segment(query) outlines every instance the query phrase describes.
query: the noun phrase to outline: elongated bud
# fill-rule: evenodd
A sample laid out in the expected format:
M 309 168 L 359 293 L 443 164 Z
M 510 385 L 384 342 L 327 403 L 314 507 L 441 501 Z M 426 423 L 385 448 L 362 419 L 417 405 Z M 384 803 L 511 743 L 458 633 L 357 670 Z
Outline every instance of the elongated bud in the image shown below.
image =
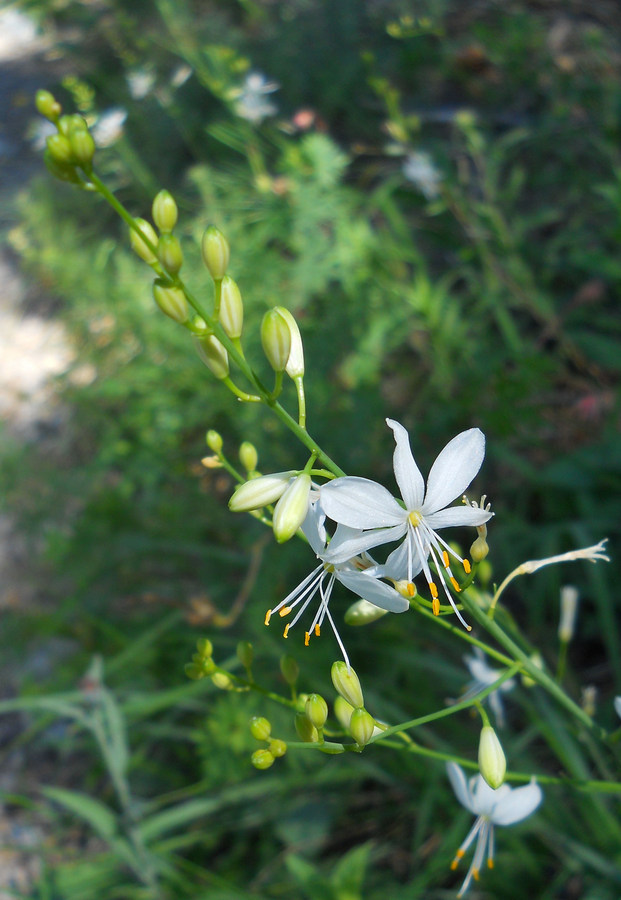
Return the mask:
M 84 122 L 84 128 L 73 128 L 69 135 L 69 141 L 74 158 L 80 166 L 86 169 L 90 168 L 95 151 L 95 142 Z
M 470 555 L 472 560 L 476 563 L 483 561 L 487 556 L 489 552 L 489 547 L 484 537 L 478 536 L 470 547 Z
M 183 324 L 187 322 L 190 318 L 190 308 L 183 292 L 180 288 L 168 284 L 158 279 L 153 283 L 153 295 L 156 303 L 163 313 L 178 323 Z
M 289 327 L 291 335 L 291 347 L 285 370 L 288 376 L 293 379 L 303 376 L 305 371 L 304 356 L 302 340 L 298 325 L 294 317 L 290 311 L 283 307 L 276 307 L 279 313 L 283 316 Z
M 276 757 L 267 749 L 257 749 L 251 756 L 251 762 L 254 767 L 260 770 L 264 770 L 272 766 Z
M 212 641 L 206 638 L 202 638 L 197 641 L 196 647 L 199 655 L 204 658 L 208 658 L 212 657 L 213 653 L 213 646 Z
M 79 130 L 86 130 L 88 126 L 86 122 L 82 116 L 76 113 L 63 115 L 59 120 L 57 124 L 60 133 L 67 137 L 69 137 L 72 131 Z
M 214 226 L 209 226 L 204 233 L 201 244 L 201 250 L 203 261 L 214 280 L 219 280 L 223 278 L 226 273 L 230 256 L 230 250 L 228 242 L 222 233 Z
M 271 732 L 271 724 L 265 717 L 252 717 L 250 724 L 250 730 L 253 737 L 257 740 L 265 741 L 269 739 Z
M 251 442 L 245 441 L 240 445 L 239 452 L 239 457 L 242 464 L 247 471 L 252 472 L 256 471 L 258 463 L 258 454 L 255 446 Z
M 141 235 L 145 238 L 157 249 L 158 237 L 153 227 L 148 221 L 141 218 L 135 218 L 134 222 L 141 233 L 140 236 L 134 228 L 130 228 L 130 240 L 131 246 L 135 253 L 144 261 L 151 265 L 157 261 L 157 257 L 154 251 L 146 244 Z
M 344 617 L 344 621 L 349 625 L 359 626 L 371 623 L 386 615 L 388 611 L 380 608 L 366 600 L 361 599 L 352 604 L 345 613 Z
M 253 647 L 251 643 L 247 641 L 240 641 L 237 645 L 236 651 L 238 659 L 244 668 L 248 670 L 251 666 L 253 661 Z
M 291 349 L 291 331 L 286 321 L 276 307 L 264 315 L 261 326 L 261 340 L 264 352 L 274 372 L 284 372 L 288 361 Z
M 178 273 L 183 264 L 183 255 L 180 243 L 178 239 L 175 235 L 168 233 L 162 233 L 157 244 L 157 252 L 158 258 L 167 271 L 174 275 Z
M 286 683 L 291 686 L 297 682 L 299 675 L 299 667 L 296 660 L 291 655 L 283 655 L 280 660 L 280 667 L 281 673 Z
M 223 441 L 221 436 L 216 430 L 211 429 L 207 431 L 206 438 L 206 442 L 209 448 L 215 453 L 219 453 L 222 449 L 223 445 Z
M 317 729 L 308 718 L 304 712 L 296 712 L 294 721 L 296 731 L 301 741 L 309 743 L 316 743 L 319 741 L 319 737 Z
M 574 634 L 579 593 L 577 588 L 570 585 L 561 587 L 560 595 L 561 611 L 558 632 L 559 640 L 563 643 L 568 643 L 572 638 Z
M 65 134 L 57 133 L 47 137 L 46 140 L 47 149 L 52 159 L 60 165 L 72 165 L 76 163 L 73 151 L 69 139 Z
M 331 668 L 331 676 L 333 684 L 337 692 L 355 709 L 364 707 L 364 702 L 363 695 L 359 679 L 353 668 L 348 666 L 344 661 L 335 661 Z
M 35 100 L 35 104 L 39 113 L 52 122 L 56 122 L 62 111 L 62 107 L 50 92 L 43 89 L 36 91 Z
M 480 774 L 491 788 L 496 789 L 500 787 L 504 781 L 506 770 L 506 758 L 499 740 L 494 729 L 488 725 L 484 725 L 481 731 L 478 756 Z
M 273 531 L 277 541 L 282 543 L 290 539 L 297 531 L 306 517 L 308 510 L 311 486 L 311 477 L 306 473 L 302 473 L 288 486 L 278 501 L 273 514 Z
M 227 275 L 222 278 L 221 285 L 221 303 L 220 307 L 219 320 L 227 336 L 233 339 L 240 338 L 243 326 L 243 304 L 240 291 L 235 281 Z
M 287 745 L 285 741 L 280 739 L 272 739 L 269 743 L 269 751 L 274 757 L 279 758 L 285 755 L 287 749 Z
M 153 201 L 152 208 L 152 218 L 157 228 L 163 233 L 170 233 L 174 229 L 178 216 L 178 210 L 176 202 L 170 193 L 166 190 L 161 190 L 156 196 Z
M 218 688 L 222 690 L 230 690 L 233 686 L 231 679 L 226 673 L 222 672 L 215 672 L 211 677 L 213 684 Z
M 364 708 L 357 708 L 352 711 L 349 726 L 349 732 L 359 746 L 365 746 L 373 735 L 375 727 L 374 719 Z
M 246 482 L 236 489 L 229 502 L 229 508 L 235 512 L 245 512 L 261 508 L 274 502 L 280 498 L 286 489 L 294 473 L 290 471 L 268 475 L 264 475 Z
M 307 698 L 305 706 L 305 714 L 311 723 L 318 729 L 323 728 L 328 716 L 328 707 L 326 701 L 319 694 L 313 693 Z
M 336 697 L 334 704 L 334 714 L 344 730 L 349 731 L 349 726 L 354 707 L 340 695 Z
M 217 379 L 221 380 L 227 378 L 229 373 L 228 353 L 219 340 L 213 335 L 208 335 L 204 337 L 197 337 L 196 340 L 197 349 L 200 357 Z

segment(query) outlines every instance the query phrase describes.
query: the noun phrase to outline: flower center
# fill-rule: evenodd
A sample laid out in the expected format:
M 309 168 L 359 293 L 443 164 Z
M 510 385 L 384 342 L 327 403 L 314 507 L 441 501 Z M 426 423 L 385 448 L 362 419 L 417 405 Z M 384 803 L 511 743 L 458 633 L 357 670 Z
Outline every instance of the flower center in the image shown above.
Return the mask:
M 417 511 L 411 511 L 408 516 L 408 520 L 412 525 L 414 527 L 418 527 L 421 523 L 423 519 L 422 515 Z

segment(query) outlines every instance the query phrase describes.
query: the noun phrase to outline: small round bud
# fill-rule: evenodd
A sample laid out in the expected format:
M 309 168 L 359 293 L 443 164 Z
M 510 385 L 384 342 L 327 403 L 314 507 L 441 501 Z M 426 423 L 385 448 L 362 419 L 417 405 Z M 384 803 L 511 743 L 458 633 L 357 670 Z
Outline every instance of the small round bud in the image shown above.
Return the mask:
M 285 681 L 288 685 L 292 686 L 297 682 L 299 675 L 299 667 L 297 662 L 291 655 L 283 655 L 280 660 L 280 667 L 281 673 Z
M 260 332 L 263 349 L 270 365 L 275 372 L 283 372 L 287 364 L 291 348 L 291 331 L 286 321 L 277 308 L 267 311 L 263 318 Z
M 302 340 L 298 325 L 294 317 L 290 311 L 283 307 L 276 307 L 277 310 L 285 320 L 289 328 L 291 336 L 291 346 L 289 356 L 285 368 L 287 375 L 293 379 L 303 376 L 305 371 L 304 356 Z
M 296 711 L 304 714 L 306 701 L 310 695 L 306 693 L 301 693 L 297 696 L 296 703 Z
M 39 113 L 52 122 L 56 122 L 62 111 L 62 107 L 50 92 L 43 89 L 36 91 L 35 100 L 35 104 Z
M 245 441 L 240 445 L 239 452 L 239 457 L 242 464 L 248 473 L 256 471 L 258 463 L 258 454 L 254 445 L 251 442 Z
M 484 560 L 487 556 L 489 552 L 489 547 L 484 537 L 478 536 L 470 548 L 470 556 L 475 563 L 478 563 Z
M 148 221 L 141 218 L 135 218 L 134 223 L 137 227 L 138 231 L 132 227 L 130 230 L 130 240 L 131 246 L 135 253 L 144 261 L 151 265 L 157 261 L 157 257 L 154 251 L 147 244 L 143 238 L 149 241 L 154 248 L 157 248 L 158 240 L 157 235 L 153 227 Z
M 201 665 L 193 662 L 185 664 L 184 671 L 187 677 L 193 680 L 198 680 L 202 679 L 205 675 Z
M 229 508 L 235 512 L 244 512 L 261 508 L 278 500 L 284 493 L 292 478 L 293 472 L 283 472 L 258 477 L 250 480 L 239 486 L 235 491 L 229 501 Z
M 335 661 L 331 668 L 331 676 L 333 684 L 336 690 L 354 709 L 364 707 L 364 702 L 362 690 L 358 677 L 353 668 L 348 666 L 344 661 Z
M 250 730 L 252 735 L 256 740 L 265 741 L 269 739 L 271 732 L 271 724 L 265 717 L 253 717 L 250 722 Z
M 365 746 L 373 735 L 375 727 L 375 723 L 373 718 L 364 708 L 357 708 L 352 711 L 349 726 L 349 732 L 359 746 Z
M 89 169 L 93 159 L 96 147 L 95 142 L 91 134 L 86 127 L 82 128 L 73 128 L 69 135 L 69 140 L 72 152 L 75 159 L 82 168 Z
M 68 137 L 61 133 L 57 133 L 47 137 L 46 140 L 47 149 L 52 159 L 57 163 L 61 165 L 74 165 L 76 162 L 72 148 Z
M 200 357 L 217 379 L 221 380 L 227 378 L 229 373 L 228 353 L 219 340 L 213 335 L 209 335 L 205 337 L 198 337 L 195 339 L 198 352 Z
M 87 130 L 88 127 L 86 122 L 82 116 L 78 114 L 66 114 L 59 119 L 57 126 L 61 134 L 67 137 L 69 137 L 72 131 L 79 130 Z
M 81 185 L 83 182 L 76 170 L 74 165 L 70 164 L 59 163 L 52 155 L 47 148 L 43 155 L 44 163 L 50 174 L 62 181 L 68 182 Z
M 499 788 L 504 781 L 506 770 L 506 758 L 499 740 L 494 729 L 488 725 L 484 725 L 481 731 L 478 755 L 479 769 L 482 776 L 489 786 L 494 789 Z
M 386 615 L 388 611 L 380 608 L 366 600 L 361 599 L 352 604 L 345 613 L 344 617 L 344 621 L 349 625 L 359 626 L 371 623 Z
M 251 643 L 247 641 L 241 641 L 237 644 L 236 653 L 240 662 L 245 669 L 249 669 L 251 667 L 253 660 L 253 647 Z
M 157 228 L 163 233 L 168 233 L 172 231 L 177 221 L 178 215 L 178 210 L 176 202 L 170 193 L 166 190 L 161 190 L 156 196 L 153 201 L 152 208 L 152 218 Z
M 283 543 L 291 538 L 302 524 L 308 512 L 311 486 L 311 478 L 309 474 L 303 472 L 288 486 L 278 501 L 273 513 L 273 531 L 277 541 Z
M 213 644 L 208 638 L 202 638 L 198 640 L 196 645 L 198 653 L 201 658 L 208 658 L 212 657 L 213 653 Z
M 204 233 L 201 244 L 201 250 L 203 261 L 214 280 L 219 280 L 223 278 L 226 273 L 230 256 L 230 250 L 228 242 L 222 233 L 214 226 L 209 226 Z
M 203 673 L 208 676 L 214 674 L 217 668 L 213 658 L 207 657 L 203 658 L 201 664 Z
M 232 688 L 232 682 L 230 678 L 226 673 L 220 672 L 215 672 L 211 677 L 213 684 L 218 688 L 224 690 L 228 690 Z
M 274 757 L 279 758 L 285 755 L 287 749 L 287 745 L 285 741 L 280 739 L 272 739 L 269 744 L 268 750 Z
M 305 714 L 311 723 L 318 729 L 323 728 L 328 716 L 328 707 L 326 701 L 319 694 L 313 693 L 307 699 L 305 705 Z
M 219 316 L 219 320 L 227 336 L 235 340 L 241 336 L 243 325 L 243 304 L 240 291 L 235 281 L 226 274 L 221 281 L 221 300 Z
M 182 290 L 157 278 L 153 285 L 153 296 L 157 305 L 164 314 L 180 324 L 185 324 L 190 318 L 190 308 Z
M 164 233 L 160 235 L 157 245 L 157 255 L 159 260 L 166 270 L 173 275 L 178 273 L 183 264 L 183 255 L 180 243 L 178 239 L 175 235 L 168 233 Z
M 265 770 L 272 766 L 275 760 L 274 755 L 267 749 L 259 749 L 254 751 L 251 757 L 252 766 L 260 770 Z
M 316 728 L 303 712 L 299 712 L 295 714 L 295 728 L 300 740 L 309 743 L 315 743 L 319 742 L 319 736 Z
M 344 730 L 349 731 L 349 727 L 352 714 L 355 708 L 341 696 L 337 696 L 334 703 L 334 714 Z
M 223 441 L 221 436 L 216 430 L 211 429 L 207 431 L 206 438 L 206 442 L 208 447 L 215 453 L 220 453 L 222 449 L 223 445 Z

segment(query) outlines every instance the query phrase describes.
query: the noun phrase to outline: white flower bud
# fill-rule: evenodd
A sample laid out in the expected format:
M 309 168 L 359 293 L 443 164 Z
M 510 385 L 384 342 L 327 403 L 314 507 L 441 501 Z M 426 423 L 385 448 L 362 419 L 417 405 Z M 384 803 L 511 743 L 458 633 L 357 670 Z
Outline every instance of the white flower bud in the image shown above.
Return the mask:
M 204 337 L 196 338 L 195 341 L 199 355 L 218 380 L 226 379 L 229 373 L 228 354 L 226 350 L 218 339 L 213 335 L 209 335 Z
M 340 695 L 336 697 L 334 704 L 334 714 L 344 730 L 349 731 L 349 726 L 354 707 Z
M 290 471 L 261 476 L 246 482 L 236 489 L 229 502 L 229 508 L 235 512 L 244 512 L 258 509 L 275 502 L 282 496 L 295 473 Z
M 201 251 L 204 264 L 208 269 L 212 277 L 216 281 L 222 279 L 225 274 L 229 262 L 230 250 L 228 242 L 222 233 L 214 226 L 209 226 L 204 233 L 201 244 Z
M 229 338 L 235 339 L 241 336 L 243 324 L 243 306 L 241 294 L 239 288 L 234 280 L 226 275 L 222 278 L 221 287 L 221 303 L 220 307 L 219 320 L 225 332 Z
M 177 204 L 171 194 L 166 190 L 161 190 L 156 196 L 153 201 L 152 208 L 152 215 L 154 223 L 161 232 L 171 232 L 175 226 L 178 216 Z
M 294 535 L 306 517 L 308 510 L 311 486 L 311 477 L 306 473 L 302 473 L 288 486 L 278 501 L 274 511 L 273 520 L 273 529 L 276 540 L 280 543 L 287 541 Z
M 563 643 L 568 643 L 572 638 L 574 634 L 577 609 L 579 594 L 578 589 L 574 586 L 568 585 L 561 588 L 560 598 L 561 610 L 558 632 L 559 640 Z
M 289 328 L 291 335 L 291 345 L 289 354 L 285 369 L 286 373 L 293 379 L 303 376 L 305 371 L 303 345 L 299 328 L 295 319 L 289 310 L 283 307 L 277 307 L 275 308 L 285 320 Z
M 335 661 L 331 668 L 331 676 L 333 684 L 336 690 L 354 709 L 364 707 L 364 702 L 362 690 L 359 679 L 353 668 L 343 661 Z
M 278 308 L 270 309 L 264 316 L 261 325 L 261 340 L 263 349 L 268 361 L 275 372 L 284 372 L 291 350 L 291 330 Z
M 500 787 L 504 781 L 506 770 L 506 758 L 499 740 L 494 729 L 488 725 L 484 725 L 481 731 L 479 746 L 478 759 L 480 772 L 483 778 L 491 788 L 496 789 Z
M 153 285 L 153 295 L 156 303 L 163 313 L 171 318 L 182 325 L 190 319 L 190 310 L 183 291 L 179 288 L 172 285 L 168 285 L 157 279 Z
M 131 227 L 130 232 L 130 240 L 131 246 L 135 253 L 144 261 L 151 264 L 157 261 L 157 256 L 151 249 L 142 239 L 135 229 Z M 135 218 L 134 222 L 138 227 L 142 235 L 156 248 L 159 241 L 157 235 L 152 225 L 146 220 L 139 218 Z
M 368 624 L 375 621 L 388 613 L 388 611 L 379 607 L 363 598 L 351 604 L 345 613 L 344 617 L 344 621 L 349 625 L 359 626 Z

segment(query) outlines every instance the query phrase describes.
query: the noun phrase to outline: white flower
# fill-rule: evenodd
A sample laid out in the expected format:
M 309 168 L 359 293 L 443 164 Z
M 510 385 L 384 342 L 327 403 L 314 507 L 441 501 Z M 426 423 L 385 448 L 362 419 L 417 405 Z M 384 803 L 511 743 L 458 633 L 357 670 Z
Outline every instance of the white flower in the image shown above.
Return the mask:
M 126 78 L 131 96 L 135 100 L 139 100 L 143 99 L 151 92 L 155 85 L 155 74 L 151 71 L 147 69 L 135 69 L 127 74 Z
M 457 896 L 462 897 L 470 885 L 472 878 L 478 880 L 483 860 L 487 855 L 487 866 L 493 869 L 494 845 L 494 826 L 504 826 L 517 823 L 532 814 L 542 801 L 542 791 L 533 779 L 529 784 L 518 788 L 512 788 L 506 784 L 495 790 L 489 787 L 480 774 L 474 776 L 467 781 L 462 769 L 455 762 L 448 762 L 447 772 L 456 796 L 460 803 L 477 817 L 476 821 L 455 855 L 451 868 L 456 869 L 461 859 L 476 837 L 477 843 L 472 863 Z
M 276 106 L 264 96 L 279 89 L 279 83 L 268 80 L 261 72 L 251 72 L 246 77 L 243 87 L 236 92 L 237 96 L 234 106 L 235 112 L 241 117 L 255 124 L 260 124 L 265 118 L 275 115 L 278 111 Z
M 465 700 L 470 699 L 495 682 L 503 674 L 501 670 L 491 667 L 488 663 L 483 652 L 479 647 L 475 647 L 473 656 L 465 656 L 464 660 L 469 670 L 472 680 L 467 686 L 465 692 L 460 699 Z M 510 692 L 515 686 L 515 679 L 511 678 L 501 684 L 499 688 L 487 695 L 490 707 L 494 713 L 499 728 L 504 726 L 504 708 L 500 692 Z
M 477 427 L 457 434 L 442 450 L 430 470 L 426 491 L 423 478 L 413 458 L 406 429 L 394 420 L 386 419 L 395 435 L 394 472 L 403 500 L 403 506 L 382 486 L 368 479 L 356 477 L 337 478 L 321 488 L 321 504 L 326 514 L 336 522 L 355 530 L 349 540 L 340 541 L 340 553 L 332 543 L 330 550 L 332 563 L 340 562 L 372 547 L 404 538 L 402 543 L 375 573 L 399 581 L 405 579 L 411 584 L 413 578 L 422 569 L 432 595 L 435 614 L 439 612 L 438 589 L 433 580 L 428 561 L 430 556 L 437 571 L 444 570 L 446 580 L 459 592 L 459 585 L 450 568 L 451 555 L 470 572 L 470 563 L 459 556 L 436 532 L 440 528 L 462 525 L 478 526 L 488 521 L 493 514 L 488 510 L 465 505 L 453 508 L 447 505 L 461 495 L 478 472 L 484 457 L 485 437 Z M 450 603 L 463 625 L 468 628 L 444 582 L 441 578 L 442 586 Z
M 111 108 L 103 112 L 91 129 L 91 132 L 97 146 L 101 148 L 110 146 L 120 139 L 123 134 L 125 121 L 127 117 L 127 111 L 119 107 L 117 108 Z
M 416 151 L 408 154 L 403 164 L 402 170 L 405 178 L 414 184 L 421 192 L 427 200 L 435 199 L 439 194 L 439 185 L 442 179 L 440 172 L 436 168 L 430 155 L 426 152 Z
M 340 542 L 341 537 L 349 538 L 352 530 L 339 526 L 330 544 L 326 547 L 327 535 L 324 525 L 325 516 L 319 504 L 311 504 L 302 528 L 312 548 L 321 562 L 299 585 L 273 609 L 268 610 L 264 622 L 268 625 L 271 617 L 276 612 L 283 618 L 299 606 L 292 621 L 285 626 L 284 638 L 300 618 L 313 598 L 319 592 L 320 602 L 309 629 L 305 634 L 305 644 L 308 645 L 312 633 L 319 637 L 324 617 L 328 618 L 348 667 L 348 657 L 329 610 L 329 603 L 335 581 L 339 581 L 352 592 L 381 608 L 393 612 L 402 612 L 409 608 L 409 602 L 393 588 L 364 571 L 367 566 L 370 570 L 374 562 L 368 558 L 349 558 L 336 564 L 329 562 L 329 548 L 334 541 Z

